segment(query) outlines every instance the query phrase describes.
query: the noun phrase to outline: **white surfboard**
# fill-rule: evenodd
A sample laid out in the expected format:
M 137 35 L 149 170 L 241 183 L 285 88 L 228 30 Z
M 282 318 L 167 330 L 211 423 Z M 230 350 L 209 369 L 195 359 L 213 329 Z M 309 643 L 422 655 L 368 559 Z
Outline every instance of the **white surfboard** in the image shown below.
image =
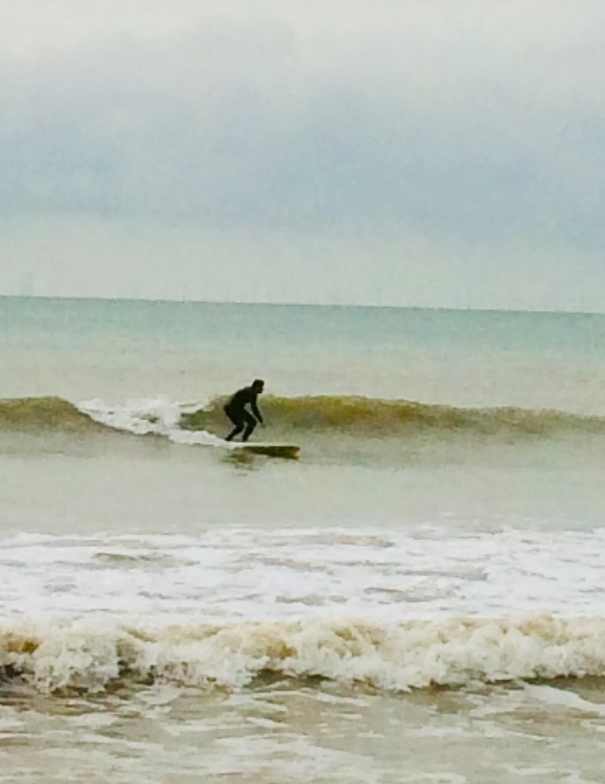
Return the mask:
M 295 444 L 258 442 L 225 442 L 230 450 L 263 455 L 270 457 L 278 457 L 283 458 L 296 459 L 300 450 L 300 446 Z

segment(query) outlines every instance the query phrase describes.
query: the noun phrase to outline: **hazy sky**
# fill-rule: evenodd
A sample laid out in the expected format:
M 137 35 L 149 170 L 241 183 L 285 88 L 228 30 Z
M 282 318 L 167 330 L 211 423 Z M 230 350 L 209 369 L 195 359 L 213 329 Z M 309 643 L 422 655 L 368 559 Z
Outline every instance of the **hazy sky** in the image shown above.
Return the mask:
M 605 2 L 597 0 L 126 0 L 0 0 L 0 293 L 435 306 L 605 310 Z

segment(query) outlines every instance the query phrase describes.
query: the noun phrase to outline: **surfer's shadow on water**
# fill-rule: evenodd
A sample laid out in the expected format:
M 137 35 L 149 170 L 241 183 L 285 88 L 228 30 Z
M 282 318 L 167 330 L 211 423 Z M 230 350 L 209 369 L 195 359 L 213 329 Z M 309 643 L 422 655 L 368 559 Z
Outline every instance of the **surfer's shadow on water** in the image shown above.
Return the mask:
M 235 475 L 243 476 L 259 475 L 264 471 L 272 469 L 275 470 L 275 461 L 270 460 L 262 457 L 249 455 L 244 456 L 242 455 L 230 455 L 221 458 L 219 463 L 234 471 Z M 279 461 L 280 465 L 286 464 L 290 461 Z
M 298 462 L 299 445 L 255 442 L 239 442 L 237 443 L 229 443 L 227 451 L 220 457 L 220 462 L 235 466 L 237 468 L 247 470 L 258 470 L 269 462 Z
M 242 449 L 230 449 L 219 457 L 219 463 L 230 466 L 239 471 L 246 473 L 259 471 L 264 468 L 271 466 L 297 463 L 298 461 L 291 458 L 277 458 Z
M 259 471 L 266 463 L 268 459 L 250 452 L 236 450 L 230 450 L 225 454 L 221 455 L 219 462 L 230 466 L 238 470 L 246 473 L 254 471 Z

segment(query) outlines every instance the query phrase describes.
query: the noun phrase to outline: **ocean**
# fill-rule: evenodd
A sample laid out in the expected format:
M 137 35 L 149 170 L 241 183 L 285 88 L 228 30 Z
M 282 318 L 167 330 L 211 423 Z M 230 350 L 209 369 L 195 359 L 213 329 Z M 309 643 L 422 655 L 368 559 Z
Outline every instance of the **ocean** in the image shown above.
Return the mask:
M 0 782 L 148 784 L 326 782 L 332 784 L 605 783 L 605 316 L 589 314 L 0 298 L 0 477 Z M 266 380 L 259 405 L 266 422 L 251 439 L 300 444 L 299 459 L 276 459 L 227 448 L 222 439 L 231 428 L 220 408 L 224 397 L 256 378 Z

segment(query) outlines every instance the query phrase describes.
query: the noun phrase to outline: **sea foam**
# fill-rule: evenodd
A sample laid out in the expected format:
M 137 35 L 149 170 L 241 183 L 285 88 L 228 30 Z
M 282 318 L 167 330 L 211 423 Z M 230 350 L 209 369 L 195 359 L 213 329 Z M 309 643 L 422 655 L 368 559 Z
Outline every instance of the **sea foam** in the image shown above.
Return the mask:
M 238 689 L 248 685 L 258 678 L 328 679 L 345 684 L 356 683 L 387 691 L 403 691 L 437 686 L 448 687 L 520 680 L 524 681 L 605 675 L 605 620 L 601 618 L 561 619 L 543 614 L 516 620 L 455 618 L 377 626 L 367 621 L 306 619 L 294 622 L 167 625 L 156 627 L 112 627 L 88 621 L 53 624 L 14 623 L 0 627 L 0 664 L 6 677 L 20 677 L 44 693 L 69 689 L 100 691 L 126 683 L 168 682 L 189 687 Z

